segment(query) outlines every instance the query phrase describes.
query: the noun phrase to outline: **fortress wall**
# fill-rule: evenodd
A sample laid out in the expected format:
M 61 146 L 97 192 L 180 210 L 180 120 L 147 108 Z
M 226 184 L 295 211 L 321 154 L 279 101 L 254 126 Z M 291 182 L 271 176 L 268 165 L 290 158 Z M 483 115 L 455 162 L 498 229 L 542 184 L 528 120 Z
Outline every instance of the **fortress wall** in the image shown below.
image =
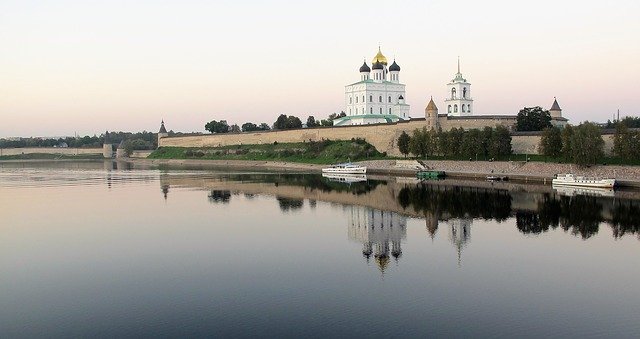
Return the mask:
M 516 123 L 516 117 L 510 118 L 499 117 L 491 118 L 479 118 L 476 115 L 475 119 L 461 118 L 449 118 L 441 116 L 442 117 L 438 117 L 440 126 L 443 130 L 447 131 L 453 128 L 458 128 L 462 127 L 466 130 L 471 129 L 483 129 L 487 126 L 494 128 L 498 126 L 503 126 L 509 129 L 509 130 L 513 129 Z
M 31 148 L 0 148 L 0 156 L 7 155 L 32 154 L 38 153 L 43 154 L 62 154 L 67 155 L 90 154 L 103 154 L 103 148 L 68 148 L 44 147 L 42 148 L 34 147 Z
M 279 131 L 227 134 L 214 134 L 178 137 L 167 137 L 159 139 L 159 145 L 163 147 L 214 147 L 245 144 L 263 144 L 317 141 L 325 139 L 336 140 L 349 140 L 353 138 L 362 138 L 374 146 L 379 151 L 392 156 L 401 156 L 396 143 L 399 136 L 404 131 L 410 134 L 416 129 L 426 127 L 428 123 L 423 119 L 415 119 L 408 122 L 402 122 L 391 124 L 384 124 L 353 126 L 316 128 Z M 438 117 L 443 130 L 462 127 L 466 129 L 481 129 L 487 126 L 493 127 L 501 125 L 511 129 L 515 123 L 515 118 L 449 119 L 445 117 Z M 521 154 L 538 154 L 538 146 L 541 138 L 540 134 L 512 135 L 512 148 L 514 153 Z M 613 146 L 613 135 L 603 135 L 605 142 L 605 154 L 610 154 Z

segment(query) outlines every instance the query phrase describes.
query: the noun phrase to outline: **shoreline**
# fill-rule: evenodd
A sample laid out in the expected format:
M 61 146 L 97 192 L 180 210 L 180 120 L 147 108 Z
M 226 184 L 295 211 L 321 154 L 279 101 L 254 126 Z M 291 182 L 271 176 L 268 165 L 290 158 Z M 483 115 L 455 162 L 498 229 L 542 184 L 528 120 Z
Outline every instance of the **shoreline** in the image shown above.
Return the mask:
M 484 179 L 490 175 L 497 175 L 506 176 L 510 180 L 527 183 L 529 182 L 543 185 L 550 184 L 555 174 L 560 173 L 574 173 L 578 175 L 597 177 L 612 177 L 616 179 L 621 187 L 640 188 L 640 166 L 604 165 L 598 165 L 585 168 L 580 168 L 571 164 L 505 161 L 501 162 L 477 161 L 426 160 L 421 162 L 430 170 L 440 170 L 445 172 L 447 177 L 473 180 Z M 0 164 L 5 163 L 68 162 L 120 161 L 145 166 L 166 166 L 208 168 L 230 168 L 269 171 L 300 172 L 315 172 L 320 173 L 322 168 L 328 165 L 289 162 L 244 160 L 211 160 L 189 159 L 164 159 L 125 158 L 121 159 L 50 159 L 0 160 Z M 407 177 L 415 177 L 417 169 L 396 167 L 396 160 L 369 160 L 365 161 L 354 162 L 367 167 L 367 174 Z

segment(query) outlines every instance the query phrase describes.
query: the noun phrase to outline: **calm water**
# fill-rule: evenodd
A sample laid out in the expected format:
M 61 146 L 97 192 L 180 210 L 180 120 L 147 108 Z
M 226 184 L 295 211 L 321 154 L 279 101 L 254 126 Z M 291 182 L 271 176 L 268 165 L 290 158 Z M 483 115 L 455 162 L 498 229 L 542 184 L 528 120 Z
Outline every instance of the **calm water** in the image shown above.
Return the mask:
M 0 333 L 3 337 L 136 336 L 311 336 L 362 336 L 373 337 L 406 336 L 501 336 L 640 337 L 640 197 L 634 192 L 558 191 L 549 187 L 446 181 L 419 184 L 407 179 L 369 177 L 366 181 L 332 179 L 310 174 L 272 174 L 229 171 L 133 169 L 127 164 L 79 163 L 47 164 L 0 163 Z

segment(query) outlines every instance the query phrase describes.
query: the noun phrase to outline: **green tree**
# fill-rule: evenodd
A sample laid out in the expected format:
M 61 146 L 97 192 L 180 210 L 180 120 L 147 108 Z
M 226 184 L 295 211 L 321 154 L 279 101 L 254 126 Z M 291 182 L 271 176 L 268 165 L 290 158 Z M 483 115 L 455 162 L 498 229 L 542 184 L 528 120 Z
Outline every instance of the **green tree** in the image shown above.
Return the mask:
M 267 131 L 271 129 L 271 127 L 266 123 L 262 123 L 258 126 L 260 131 L 261 130 Z
M 318 123 L 316 121 L 314 116 L 309 116 L 307 119 L 306 124 L 308 128 L 310 128 L 318 126 Z
M 549 110 L 543 110 L 541 107 L 537 106 L 535 107 L 526 107 L 521 110 L 517 115 L 517 120 L 516 127 L 517 131 L 540 131 L 547 127 L 551 127 L 551 118 Z
M 241 127 L 241 130 L 244 132 L 248 132 L 255 131 L 259 130 L 259 127 L 255 124 L 250 122 L 246 122 L 248 123 L 244 123 Z
M 274 129 L 281 130 L 293 129 L 300 128 L 302 127 L 302 123 L 300 119 L 292 115 L 290 116 L 284 115 L 286 114 L 281 114 L 277 119 L 275 123 L 274 124 Z
M 636 158 L 640 155 L 640 133 L 632 131 L 623 123 L 616 124 L 616 129 L 614 137 L 614 146 L 613 151 L 615 155 L 627 161 Z
M 562 133 L 560 129 L 556 127 L 549 127 L 544 129 L 540 141 L 539 148 L 542 154 L 550 157 L 557 158 L 562 154 Z
M 229 132 L 229 127 L 226 120 L 221 120 L 219 121 L 213 120 L 205 124 L 205 130 L 206 130 L 212 133 L 225 133 Z
M 571 139 L 573 162 L 581 166 L 586 166 L 596 164 L 598 160 L 604 156 L 604 150 L 603 152 L 604 142 L 601 133 L 601 128 L 591 122 L 585 122 L 577 127 Z
M 427 156 L 428 148 L 428 133 L 425 126 L 421 129 L 416 129 L 414 130 L 409 142 L 409 151 L 417 157 L 425 158 Z
M 404 130 L 399 137 L 397 143 L 399 150 L 405 157 L 406 158 L 409 153 L 409 146 L 411 138 Z
M 232 133 L 239 133 L 241 132 L 241 128 L 236 124 L 234 124 L 229 127 L 229 131 Z
M 561 135 L 562 141 L 562 152 L 561 150 L 562 155 L 566 161 L 573 161 L 573 147 L 572 143 L 574 131 L 574 128 L 570 125 L 568 125 L 563 128 Z

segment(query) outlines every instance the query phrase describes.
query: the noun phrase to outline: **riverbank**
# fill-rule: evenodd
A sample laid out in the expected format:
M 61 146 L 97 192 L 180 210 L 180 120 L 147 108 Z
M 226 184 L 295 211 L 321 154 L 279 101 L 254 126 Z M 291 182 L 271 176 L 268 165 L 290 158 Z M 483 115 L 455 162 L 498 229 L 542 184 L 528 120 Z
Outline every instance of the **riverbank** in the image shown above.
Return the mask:
M 426 160 L 421 162 L 429 169 L 445 171 L 448 177 L 466 179 L 484 179 L 489 175 L 507 176 L 510 180 L 544 184 L 549 184 L 556 173 L 574 173 L 578 175 L 616 178 L 622 186 L 640 188 L 640 166 L 601 165 L 584 168 L 580 168 L 574 165 L 566 164 L 533 162 L 495 161 L 497 162 L 479 161 Z M 191 169 L 235 169 L 259 171 L 266 171 L 319 173 L 326 165 L 279 161 L 245 160 L 212 160 L 190 159 L 151 159 L 129 158 L 118 160 L 131 163 L 137 166 L 146 167 L 171 168 L 175 167 Z M 367 174 L 388 175 L 406 177 L 415 177 L 416 169 L 398 167 L 395 160 L 370 160 L 356 162 L 367 167 Z M 97 161 L 95 160 L 85 160 L 60 159 L 56 160 L 0 160 L 0 162 L 27 162 L 50 161 L 62 162 L 77 161 Z

